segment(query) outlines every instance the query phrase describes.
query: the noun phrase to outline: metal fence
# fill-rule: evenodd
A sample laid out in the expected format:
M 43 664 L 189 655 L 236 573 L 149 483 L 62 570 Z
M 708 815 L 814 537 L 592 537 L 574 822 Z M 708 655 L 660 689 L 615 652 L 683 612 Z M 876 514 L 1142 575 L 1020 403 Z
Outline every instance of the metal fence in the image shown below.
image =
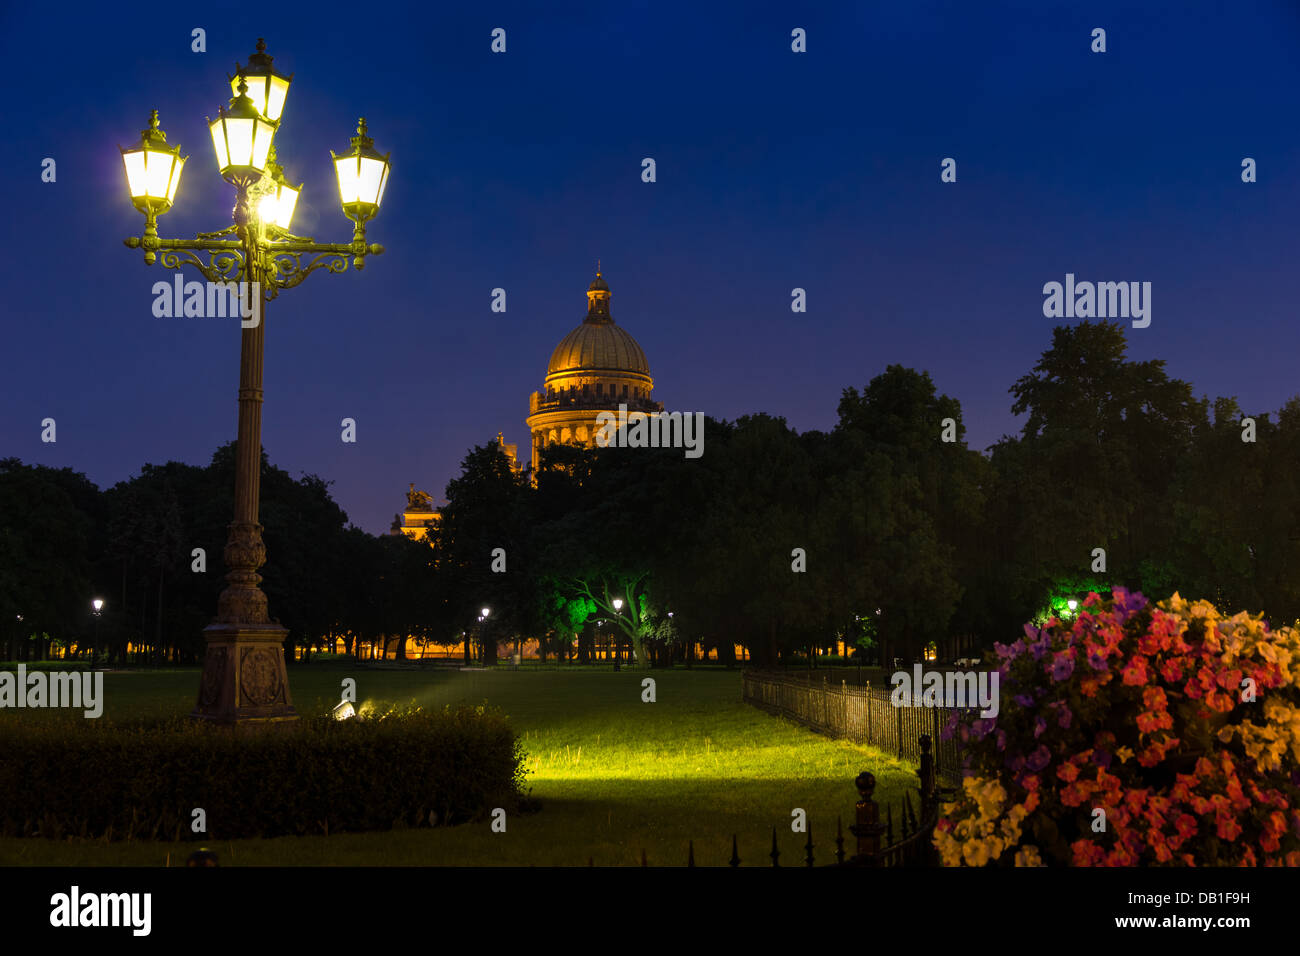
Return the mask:
M 927 735 L 934 741 L 936 772 L 946 783 L 959 784 L 961 756 L 956 739 L 941 740 L 941 731 L 953 709 L 940 706 L 893 706 L 890 689 L 852 686 L 843 679 L 836 686 L 824 675 L 817 681 L 776 672 L 747 669 L 742 674 L 744 701 L 768 712 L 780 715 L 827 735 L 873 746 L 914 763 L 921 762 L 920 736 Z

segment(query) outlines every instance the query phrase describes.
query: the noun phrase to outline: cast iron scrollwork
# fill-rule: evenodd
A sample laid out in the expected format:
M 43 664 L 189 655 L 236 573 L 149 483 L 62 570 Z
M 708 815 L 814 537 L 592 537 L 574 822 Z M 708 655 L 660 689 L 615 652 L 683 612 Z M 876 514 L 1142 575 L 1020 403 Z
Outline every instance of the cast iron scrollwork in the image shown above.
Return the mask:
M 268 260 L 270 280 L 268 284 L 280 288 L 291 288 L 303 282 L 308 275 L 317 270 L 323 268 L 332 273 L 338 274 L 347 271 L 349 254 L 345 252 L 327 252 L 318 254 L 304 265 L 302 261 L 303 252 L 285 252 L 271 252 Z
M 233 250 L 209 253 L 209 260 L 206 264 L 200 257 L 188 250 L 161 249 L 159 254 L 162 267 L 166 269 L 179 269 L 184 265 L 192 265 L 211 282 L 224 282 L 237 280 L 242 272 L 244 259 L 241 251 Z

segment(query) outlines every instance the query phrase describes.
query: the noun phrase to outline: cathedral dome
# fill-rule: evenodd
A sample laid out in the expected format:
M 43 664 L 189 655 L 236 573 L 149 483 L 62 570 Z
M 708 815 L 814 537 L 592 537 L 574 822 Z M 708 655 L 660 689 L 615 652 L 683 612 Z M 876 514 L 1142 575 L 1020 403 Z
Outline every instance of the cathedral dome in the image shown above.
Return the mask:
M 627 371 L 649 375 L 648 362 L 640 346 L 628 332 L 613 323 L 591 324 L 585 322 L 565 336 L 554 350 L 548 366 L 548 375 L 574 371 Z
M 643 350 L 629 333 L 615 324 L 609 309 L 611 295 L 608 285 L 599 272 L 587 291 L 589 303 L 588 313 L 582 324 L 565 336 L 553 351 L 548 367 L 547 376 L 576 372 L 628 372 L 649 376 L 649 366 Z

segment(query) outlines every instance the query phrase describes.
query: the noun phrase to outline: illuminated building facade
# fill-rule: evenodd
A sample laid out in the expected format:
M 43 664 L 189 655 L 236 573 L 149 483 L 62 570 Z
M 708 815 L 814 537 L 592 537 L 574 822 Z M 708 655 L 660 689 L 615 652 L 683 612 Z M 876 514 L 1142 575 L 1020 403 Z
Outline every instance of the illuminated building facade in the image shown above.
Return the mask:
M 597 416 L 606 411 L 617 415 L 621 403 L 630 411 L 653 413 L 663 411 L 663 405 L 652 400 L 653 381 L 644 352 L 630 334 L 615 323 L 610 310 L 611 290 L 599 271 L 587 290 L 588 310 L 583 322 L 561 340 L 552 353 L 542 391 L 532 393 L 526 423 L 531 435 L 531 469 L 536 473 L 542 448 L 558 442 L 593 447 L 598 429 Z

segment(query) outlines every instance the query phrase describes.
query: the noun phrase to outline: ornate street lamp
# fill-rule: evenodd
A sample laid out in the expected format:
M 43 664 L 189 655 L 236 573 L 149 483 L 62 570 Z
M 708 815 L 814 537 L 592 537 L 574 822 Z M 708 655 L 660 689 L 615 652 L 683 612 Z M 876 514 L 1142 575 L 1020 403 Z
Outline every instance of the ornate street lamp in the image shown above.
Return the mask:
M 99 644 L 99 622 L 102 615 L 105 602 L 103 599 L 97 598 L 92 600 L 92 613 L 95 625 L 94 632 L 94 641 L 91 648 L 90 665 L 93 670 L 96 652 Z
M 180 147 L 166 144 L 166 134 L 159 126 L 158 110 L 150 112 L 149 128 L 141 131 L 141 145 L 128 149 L 119 147 L 126 172 L 129 196 L 136 209 L 146 216 L 145 240 L 153 240 L 146 248 L 146 262 L 151 265 L 156 260 L 151 244 L 157 242 L 156 219 L 172 207 L 187 157 L 180 156 Z
M 267 165 L 267 173 L 269 177 L 269 186 L 258 205 L 258 217 L 266 225 L 287 233 L 289 228 L 298 198 L 303 188 L 303 183 L 294 188 L 285 180 L 282 169 L 276 161 L 275 149 L 272 145 Z
M 341 156 L 331 152 L 334 161 L 343 211 L 363 231 L 363 224 L 378 213 L 390 170 L 389 154 L 379 154 L 373 147 L 373 140 L 368 136 L 365 118 L 360 118 L 356 136 L 350 139 L 351 149 Z
M 265 41 L 259 38 L 255 53 L 250 55 L 247 67 L 236 66 L 236 75 L 228 76 L 232 92 L 238 96 L 241 76 L 246 82 L 248 94 L 260 114 L 264 116 L 273 123 L 278 123 L 282 114 L 289 87 L 292 81 L 292 74 L 286 77 L 274 70 L 271 57 L 265 53 Z
M 347 164 L 347 176 L 340 172 L 342 210 L 355 224 L 351 243 L 322 243 L 287 232 L 302 185 L 291 186 L 276 160 L 274 144 L 292 78 L 276 72 L 260 38 L 255 52 L 230 80 L 232 99 L 208 125 L 220 175 L 237 190 L 232 225 L 191 239 L 159 239 L 155 219 L 172 207 L 185 160 L 178 147 L 168 146 L 154 110 L 139 146 L 122 152 L 132 204 L 147 217 L 144 236 L 125 239 L 128 248 L 143 249 L 146 265 L 161 259 L 164 269 L 194 266 L 210 283 L 248 282 L 258 306 L 251 321 L 242 322 L 234 516 L 224 551 L 226 586 L 218 600 L 217 618 L 205 631 L 207 647 L 194 717 L 225 724 L 262 723 L 295 720 L 282 648 L 287 631 L 270 618 L 258 571 L 267 560 L 259 517 L 265 304 L 318 269 L 335 273 L 364 268 L 365 256 L 382 254 L 383 246 L 365 242 L 365 223 L 377 215 L 390 169 L 388 156 L 377 154 L 361 120 L 352 151 L 334 162 Z

